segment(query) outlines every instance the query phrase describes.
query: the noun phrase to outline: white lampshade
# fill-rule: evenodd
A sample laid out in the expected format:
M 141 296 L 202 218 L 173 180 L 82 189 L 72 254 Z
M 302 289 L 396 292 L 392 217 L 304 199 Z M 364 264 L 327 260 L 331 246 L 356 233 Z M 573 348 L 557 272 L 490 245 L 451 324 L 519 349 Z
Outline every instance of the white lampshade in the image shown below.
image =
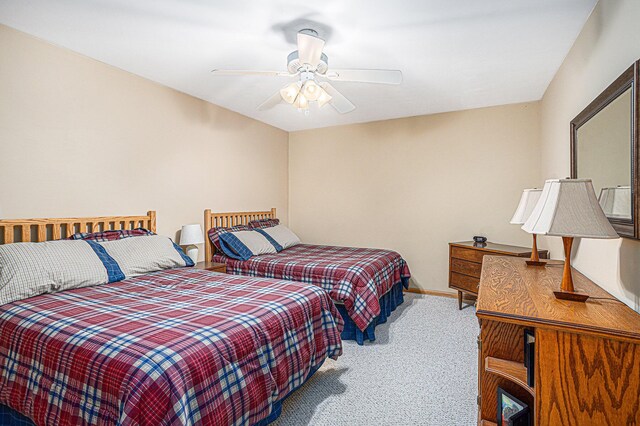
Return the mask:
M 303 89 L 303 93 L 308 101 L 317 101 L 323 89 L 312 80 L 310 80 L 304 83 Z
M 539 199 L 542 193 L 542 189 L 535 188 L 533 189 L 525 189 L 522 194 L 519 204 L 510 222 L 512 224 L 524 224 L 530 216 Z
M 187 245 L 192 245 L 204 243 L 203 231 L 200 224 L 191 224 L 182 226 L 181 234 L 180 239 L 180 245 L 186 246 Z
M 280 91 L 281 96 L 284 101 L 290 104 L 293 104 L 297 97 L 300 92 L 301 86 L 299 82 L 294 82 L 283 88 Z
M 323 88 L 321 88 L 321 92 L 319 96 L 318 97 L 317 102 L 319 107 L 322 107 L 333 99 L 332 98 Z
M 540 198 L 531 215 L 522 227 L 526 232 L 534 234 L 570 237 L 595 238 L 620 238 L 609 222 L 598 202 L 591 179 L 553 179 L 546 181 Z
M 606 216 L 614 218 L 627 219 L 631 218 L 631 186 L 618 186 L 616 187 L 612 187 L 602 188 L 599 198 L 599 202 Z

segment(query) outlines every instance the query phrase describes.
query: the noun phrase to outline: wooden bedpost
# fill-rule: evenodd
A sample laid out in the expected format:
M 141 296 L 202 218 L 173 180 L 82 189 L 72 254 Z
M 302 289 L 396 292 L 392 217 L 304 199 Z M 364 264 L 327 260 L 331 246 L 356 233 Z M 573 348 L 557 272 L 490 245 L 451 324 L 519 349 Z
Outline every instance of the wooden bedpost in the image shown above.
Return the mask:
M 214 247 L 208 235 L 208 231 L 213 227 L 211 213 L 211 209 L 206 209 L 204 212 L 204 224 L 205 256 L 205 261 L 207 262 L 211 261 L 213 255 L 213 251 Z
M 156 233 L 156 212 L 154 211 L 148 211 L 147 214 L 149 218 L 149 222 L 148 227 L 149 225 L 149 230 L 155 233 Z

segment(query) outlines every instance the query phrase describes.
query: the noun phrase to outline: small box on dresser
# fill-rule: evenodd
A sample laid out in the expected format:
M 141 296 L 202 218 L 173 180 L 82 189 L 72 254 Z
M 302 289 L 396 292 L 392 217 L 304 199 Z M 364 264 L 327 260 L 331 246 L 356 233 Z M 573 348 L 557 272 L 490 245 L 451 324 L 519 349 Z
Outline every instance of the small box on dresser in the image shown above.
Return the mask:
M 463 294 L 468 294 L 476 297 L 478 293 L 478 288 L 482 266 L 482 260 L 485 255 L 496 255 L 520 257 L 527 258 L 531 256 L 531 248 L 492 243 L 477 244 L 472 241 L 467 241 L 463 242 L 453 242 L 449 243 L 449 287 L 453 289 L 457 290 L 459 309 L 462 309 Z M 543 259 L 548 259 L 548 250 L 538 250 L 539 257 Z

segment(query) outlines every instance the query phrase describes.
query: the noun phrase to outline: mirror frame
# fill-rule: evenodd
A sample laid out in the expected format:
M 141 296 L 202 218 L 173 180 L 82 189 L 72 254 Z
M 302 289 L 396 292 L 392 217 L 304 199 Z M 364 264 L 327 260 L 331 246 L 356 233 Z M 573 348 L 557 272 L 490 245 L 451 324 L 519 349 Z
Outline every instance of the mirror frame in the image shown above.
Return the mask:
M 632 216 L 631 220 L 612 218 L 608 218 L 611 224 L 621 237 L 640 239 L 640 199 L 638 192 L 640 188 L 639 153 L 640 146 L 639 142 L 640 134 L 638 128 L 640 104 L 640 59 L 624 72 L 570 122 L 570 140 L 571 178 L 577 178 L 577 130 L 628 89 L 632 88 L 632 125 L 630 149 L 631 153 L 631 166 Z

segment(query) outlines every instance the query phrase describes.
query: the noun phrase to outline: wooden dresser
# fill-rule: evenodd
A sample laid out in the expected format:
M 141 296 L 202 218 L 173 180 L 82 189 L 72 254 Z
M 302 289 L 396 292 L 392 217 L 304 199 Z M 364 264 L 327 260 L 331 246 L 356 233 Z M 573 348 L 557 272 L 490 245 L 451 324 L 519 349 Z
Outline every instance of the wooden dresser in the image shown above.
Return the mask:
M 479 339 L 479 425 L 495 425 L 497 406 L 496 390 L 499 386 L 533 408 L 533 426 L 640 425 L 640 315 L 619 301 L 575 270 L 573 274 L 576 289 L 593 297 L 585 303 L 557 300 L 551 292 L 561 286 L 562 262 L 552 261 L 545 267 L 527 267 L 524 259 L 509 257 L 487 256 L 484 260 L 477 304 L 477 314 L 481 327 Z M 535 336 L 534 384 L 530 388 L 527 384 L 523 350 L 525 329 L 533 331 Z
M 465 242 L 455 242 L 449 243 L 449 287 L 458 291 L 458 299 L 459 309 L 462 309 L 462 305 L 463 293 L 477 296 L 483 257 L 488 254 L 520 257 L 529 258 L 531 255 L 531 248 L 521 247 L 501 244 L 487 243 L 482 246 L 476 246 L 473 241 L 467 241 Z M 539 250 L 539 257 L 543 259 L 548 258 L 548 250 Z

